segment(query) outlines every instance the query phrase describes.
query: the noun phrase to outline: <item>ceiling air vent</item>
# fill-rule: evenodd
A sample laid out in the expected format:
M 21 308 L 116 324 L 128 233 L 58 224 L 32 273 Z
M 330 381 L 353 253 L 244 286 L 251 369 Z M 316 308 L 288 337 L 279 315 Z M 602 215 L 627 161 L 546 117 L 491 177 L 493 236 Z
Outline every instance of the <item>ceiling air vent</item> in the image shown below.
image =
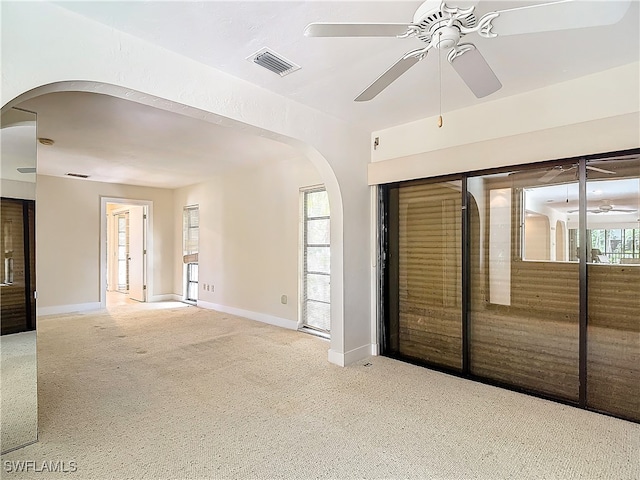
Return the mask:
M 283 77 L 300 69 L 301 67 L 288 60 L 265 47 L 247 58 L 248 60 L 273 72 Z
M 84 179 L 89 178 L 89 175 L 76 173 L 67 173 L 66 176 L 68 176 L 78 178 L 82 178 Z

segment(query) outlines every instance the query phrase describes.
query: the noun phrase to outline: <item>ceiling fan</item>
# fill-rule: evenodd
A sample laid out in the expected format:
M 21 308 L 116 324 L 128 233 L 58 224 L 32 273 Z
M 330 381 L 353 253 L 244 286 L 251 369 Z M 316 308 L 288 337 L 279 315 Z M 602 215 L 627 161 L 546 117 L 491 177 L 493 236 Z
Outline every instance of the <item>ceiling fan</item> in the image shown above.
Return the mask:
M 576 169 L 576 174 L 577 172 L 578 163 L 570 166 L 565 166 L 559 165 L 552 168 L 539 179 L 540 182 L 546 183 L 551 181 L 561 174 Z M 605 174 L 615 175 L 616 172 L 588 165 L 587 164 L 586 169 Z
M 635 209 L 624 209 L 614 208 L 610 201 L 604 200 L 597 208 L 593 209 L 587 209 L 587 212 L 596 214 L 613 212 L 622 213 L 632 213 L 638 211 Z M 568 210 L 567 213 L 574 213 L 579 212 L 578 208 L 573 210 Z
M 503 86 L 478 49 L 471 43 L 461 43 L 462 38 L 473 33 L 486 38 L 615 24 L 623 18 L 632 0 L 625 0 L 620 2 L 563 0 L 489 12 L 477 19 L 474 12 L 478 1 L 460 0 L 426 0 L 416 11 L 411 23 L 311 23 L 305 28 L 304 35 L 310 37 L 381 37 L 418 38 L 426 45 L 408 52 L 355 98 L 359 102 L 371 100 L 412 67 L 427 56 L 428 52 L 433 49 L 447 51 L 447 59 L 476 97 L 481 98 L 496 92 Z

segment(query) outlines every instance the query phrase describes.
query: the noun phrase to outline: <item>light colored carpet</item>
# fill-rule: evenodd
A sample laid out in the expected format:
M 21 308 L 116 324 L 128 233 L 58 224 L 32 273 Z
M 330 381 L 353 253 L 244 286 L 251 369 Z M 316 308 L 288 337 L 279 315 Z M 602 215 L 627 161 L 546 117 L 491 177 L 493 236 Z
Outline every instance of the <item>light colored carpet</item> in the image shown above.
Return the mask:
M 37 440 L 37 408 L 36 331 L 30 331 L 0 336 L 0 451 L 6 451 Z
M 393 478 L 452 479 L 475 478 L 640 479 L 640 425 L 453 377 L 380 356 L 343 369 L 326 362 L 328 343 L 316 337 L 210 311 L 173 303 L 115 307 L 109 312 L 40 318 L 38 338 L 40 442 L 2 457 L 4 471 L 8 461 L 24 460 L 77 462 L 76 474 L 3 473 L 3 478 L 162 479 L 231 478 Z

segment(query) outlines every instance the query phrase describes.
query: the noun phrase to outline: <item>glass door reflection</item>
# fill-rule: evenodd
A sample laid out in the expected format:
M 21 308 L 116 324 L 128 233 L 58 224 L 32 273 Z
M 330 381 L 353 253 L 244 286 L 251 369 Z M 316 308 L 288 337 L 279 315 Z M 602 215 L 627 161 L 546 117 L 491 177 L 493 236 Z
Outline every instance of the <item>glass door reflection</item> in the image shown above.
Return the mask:
M 621 159 L 587 163 L 587 203 L 586 248 L 588 255 L 587 275 L 588 279 L 587 366 L 587 405 L 592 408 L 640 421 L 640 156 Z
M 0 247 L 3 257 L 0 267 L 0 314 L 1 320 L 0 357 L 0 450 L 4 453 L 37 441 L 37 366 L 36 362 L 35 241 L 35 209 L 36 125 L 36 114 L 17 109 L 11 109 L 2 113 L 0 146 L 2 189 L 3 197 L 0 201 Z
M 571 255 L 568 226 L 570 211 L 578 208 L 577 165 L 569 164 L 468 178 L 470 238 L 469 366 L 473 375 L 577 403 L 579 394 L 579 273 L 577 259 Z
M 462 320 L 461 282 L 462 274 L 461 233 L 462 181 L 456 180 L 447 182 L 403 186 L 390 190 L 391 206 L 389 210 L 390 274 L 390 291 L 393 305 L 389 305 L 388 352 L 394 354 L 457 370 L 462 370 Z

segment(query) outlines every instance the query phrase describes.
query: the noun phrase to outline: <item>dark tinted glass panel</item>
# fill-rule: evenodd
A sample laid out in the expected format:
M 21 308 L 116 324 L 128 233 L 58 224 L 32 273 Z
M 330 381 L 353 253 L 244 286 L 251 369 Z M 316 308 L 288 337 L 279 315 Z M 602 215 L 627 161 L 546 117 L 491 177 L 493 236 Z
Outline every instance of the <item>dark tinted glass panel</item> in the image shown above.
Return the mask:
M 587 403 L 590 407 L 640 421 L 640 190 L 640 161 L 638 157 L 588 163 L 587 176 L 587 229 L 586 236 L 588 260 L 587 394 Z
M 475 375 L 568 400 L 577 401 L 579 392 L 579 266 L 577 261 L 570 261 L 568 236 L 570 219 L 578 207 L 577 164 L 469 178 L 470 252 L 470 370 Z
M 392 341 L 388 343 L 392 352 L 404 356 L 455 369 L 462 369 L 461 267 L 461 181 L 400 187 L 395 194 L 397 208 L 391 213 L 393 220 L 395 252 L 390 253 L 393 258 L 392 289 L 398 301 L 393 313 L 397 318 L 390 319 Z

